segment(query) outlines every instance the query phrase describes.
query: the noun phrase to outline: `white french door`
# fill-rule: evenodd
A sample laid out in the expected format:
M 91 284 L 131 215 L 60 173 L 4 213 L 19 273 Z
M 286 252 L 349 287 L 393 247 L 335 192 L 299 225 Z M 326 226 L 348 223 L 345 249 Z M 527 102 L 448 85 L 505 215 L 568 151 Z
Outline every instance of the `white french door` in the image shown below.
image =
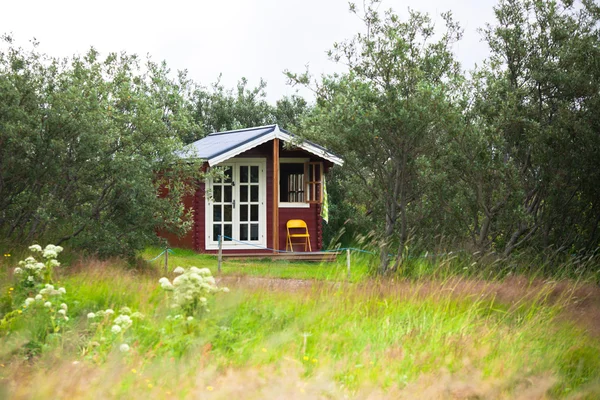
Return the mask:
M 235 159 L 219 165 L 224 171 L 224 178 L 207 181 L 206 206 L 206 250 L 217 250 L 219 234 L 223 236 L 223 249 L 257 249 L 259 245 L 266 248 L 266 160 L 254 159 Z

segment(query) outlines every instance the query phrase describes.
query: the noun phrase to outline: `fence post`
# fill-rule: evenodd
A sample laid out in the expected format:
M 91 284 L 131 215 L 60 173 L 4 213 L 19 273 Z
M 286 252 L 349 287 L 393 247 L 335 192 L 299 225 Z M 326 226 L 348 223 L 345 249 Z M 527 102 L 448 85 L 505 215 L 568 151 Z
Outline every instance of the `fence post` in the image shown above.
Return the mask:
M 351 268 L 350 249 L 346 249 L 347 257 L 347 277 L 348 281 L 350 281 L 351 275 Z
M 218 246 L 218 271 L 219 275 L 221 273 L 222 257 L 222 235 L 219 235 Z
M 169 250 L 168 245 L 165 249 L 165 257 L 164 272 L 166 276 L 168 273 L 168 258 Z

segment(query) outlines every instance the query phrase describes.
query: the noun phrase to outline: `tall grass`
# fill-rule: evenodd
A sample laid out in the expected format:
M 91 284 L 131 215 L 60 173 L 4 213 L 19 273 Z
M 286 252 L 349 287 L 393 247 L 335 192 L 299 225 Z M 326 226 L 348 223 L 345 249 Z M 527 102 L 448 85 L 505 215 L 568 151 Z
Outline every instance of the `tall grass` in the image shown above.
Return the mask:
M 233 276 L 254 268 L 248 275 L 285 275 L 284 269 L 298 269 L 287 277 L 304 277 L 320 268 L 344 276 L 343 267 L 296 264 L 234 263 L 220 280 L 232 288 L 231 293 L 219 295 L 210 306 L 211 312 L 192 330 L 164 318 L 170 313 L 164 293 L 157 287 L 162 267 L 130 269 L 109 262 L 86 260 L 60 276 L 61 285 L 67 286 L 72 330 L 64 334 L 60 342 L 42 347 L 35 354 L 23 350 L 31 340 L 34 320 L 0 342 L 0 383 L 6 396 L 18 398 L 119 398 L 123 397 L 180 398 L 212 397 L 281 398 L 403 397 L 408 398 L 478 397 L 509 398 L 524 393 L 540 396 L 563 397 L 573 394 L 594 398 L 600 395 L 600 343 L 563 316 L 572 301 L 572 291 L 557 292 L 557 283 L 545 282 L 538 285 L 513 280 L 486 282 L 447 275 L 444 279 L 416 280 L 402 282 L 366 280 L 367 272 L 353 283 L 333 281 L 339 275 L 320 272 L 322 280 L 299 285 L 289 281 L 250 280 Z M 83 351 L 91 333 L 84 315 L 100 308 L 128 306 L 144 313 L 147 318 L 132 327 L 132 351 L 124 356 L 116 350 L 102 358 L 89 358 Z M 215 267 L 214 259 L 176 251 L 173 264 Z M 8 280 L 0 285 L 5 292 Z
M 595 256 L 564 256 L 552 253 L 545 256 L 533 256 L 525 254 L 508 259 L 501 259 L 488 255 L 464 252 L 442 252 L 436 255 L 428 253 L 407 256 L 398 269 L 388 276 L 394 279 L 409 279 L 415 281 L 426 279 L 442 280 L 461 277 L 491 281 L 496 281 L 518 276 L 532 281 L 539 280 L 568 280 L 572 282 L 591 283 L 600 283 L 600 259 Z M 376 255 L 355 252 L 351 252 L 351 264 L 350 279 L 348 279 L 346 253 L 338 256 L 335 262 L 327 263 L 317 263 L 259 260 L 254 259 L 242 260 L 224 260 L 222 267 L 222 274 L 228 276 L 249 276 L 294 279 L 309 279 L 360 282 L 371 279 L 375 276 L 380 258 Z M 169 266 L 171 270 L 177 266 L 201 266 L 210 268 L 213 273 L 217 272 L 216 255 L 198 254 L 191 250 L 174 249 L 174 253 L 169 256 Z M 164 250 L 153 246 L 142 253 L 142 259 L 150 260 Z M 150 262 L 158 270 L 164 270 L 164 257 Z

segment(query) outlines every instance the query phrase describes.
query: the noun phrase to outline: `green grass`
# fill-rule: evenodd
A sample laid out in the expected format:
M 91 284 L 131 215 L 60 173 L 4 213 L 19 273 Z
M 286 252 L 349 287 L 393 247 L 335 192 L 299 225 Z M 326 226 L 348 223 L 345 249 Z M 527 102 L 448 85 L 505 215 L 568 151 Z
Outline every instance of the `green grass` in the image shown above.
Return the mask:
M 58 279 L 67 290 L 71 328 L 56 341 L 30 349 L 35 339 L 36 321 L 24 321 L 16 330 L 0 339 L 0 395 L 29 398 L 67 397 L 72 398 L 114 398 L 137 397 L 160 398 L 289 398 L 398 397 L 510 398 L 527 392 L 532 397 L 562 398 L 573 395 L 589 399 L 600 397 L 600 342 L 565 317 L 563 310 L 570 298 L 547 302 L 557 283 L 544 284 L 534 294 L 504 302 L 499 298 L 483 296 L 475 289 L 458 293 L 457 285 L 469 285 L 469 280 L 415 278 L 402 282 L 368 280 L 366 261 L 353 272 L 354 282 L 345 283 L 345 260 L 331 264 L 251 262 L 226 262 L 223 268 L 224 281 L 232 284 L 231 293 L 219 293 L 210 303 L 211 312 L 190 324 L 165 319 L 172 312 L 157 282 L 164 272 L 158 260 L 149 267 L 127 268 L 125 264 L 88 260 L 65 269 Z M 84 352 L 90 340 L 97 340 L 85 317 L 88 312 L 110 307 L 116 310 L 126 305 L 147 315 L 144 320 L 133 325 L 126 339 L 132 346 L 131 353 L 121 354 L 116 349 L 97 356 Z M 169 262 L 172 268 L 179 265 L 216 268 L 216 258 L 176 249 Z M 246 275 L 298 279 L 317 278 L 313 283 L 300 286 L 262 281 L 250 285 L 232 278 Z M 1 293 L 7 292 L 11 277 L 5 274 L 0 284 Z M 162 250 L 154 248 L 143 253 L 146 259 Z
M 248 276 L 293 279 L 310 279 L 338 281 L 347 279 L 346 255 L 340 255 L 336 262 L 328 263 L 279 261 L 275 262 L 267 259 L 232 260 L 223 259 L 222 268 L 222 276 Z M 171 270 L 178 266 L 186 267 L 193 266 L 210 268 L 213 274 L 217 274 L 217 257 L 213 255 L 201 254 L 185 249 L 173 249 L 173 253 L 169 255 L 169 269 Z M 373 257 L 353 254 L 351 260 L 351 281 L 356 282 L 363 281 L 369 277 L 369 265 L 368 260 Z M 145 250 L 141 255 L 144 260 L 152 260 L 165 249 L 153 247 Z M 164 256 L 150 263 L 157 269 L 164 271 Z

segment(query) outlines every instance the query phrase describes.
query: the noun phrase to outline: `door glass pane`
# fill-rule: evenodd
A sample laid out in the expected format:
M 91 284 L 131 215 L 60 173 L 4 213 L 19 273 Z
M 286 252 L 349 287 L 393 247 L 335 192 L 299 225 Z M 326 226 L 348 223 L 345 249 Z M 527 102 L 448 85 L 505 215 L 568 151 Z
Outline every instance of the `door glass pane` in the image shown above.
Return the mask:
M 240 205 L 240 221 L 248 221 L 248 205 Z
M 250 201 L 254 202 L 258 202 L 259 200 L 259 194 L 258 196 L 259 191 L 259 187 L 257 186 L 251 186 L 250 192 L 251 190 L 250 197 Z
M 240 169 L 240 182 L 248 182 L 248 167 L 246 166 L 241 166 Z
M 231 241 L 232 233 L 232 225 L 230 224 L 224 224 L 224 241 Z
M 258 221 L 258 205 L 251 205 L 251 221 Z
M 230 167 L 225 167 L 225 178 L 224 182 L 228 183 L 232 182 L 232 167 L 228 166 Z
M 240 201 L 243 202 L 247 202 L 248 200 L 248 186 L 246 185 L 241 185 L 240 188 Z
M 224 202 L 232 202 L 232 186 L 224 186 Z
M 259 171 L 259 167 L 257 166 L 251 166 L 250 169 L 250 182 L 254 183 L 258 183 L 259 181 L 259 177 L 258 175 Z
M 220 185 L 216 185 L 213 189 L 213 198 L 214 202 L 222 202 L 222 188 Z
M 251 224 L 250 240 L 259 240 L 259 228 L 258 230 L 259 225 L 257 224 Z
M 221 224 L 214 224 L 213 227 L 213 239 L 214 241 L 218 241 L 219 237 L 220 234 L 221 236 Z
M 221 205 L 213 205 L 213 221 L 216 222 L 220 222 L 222 219 Z
M 241 224 L 240 227 L 240 240 L 244 241 L 248 240 L 248 225 L 246 224 Z
M 232 221 L 232 205 L 224 205 L 224 210 L 223 214 L 224 216 L 223 221 L 230 222 Z

